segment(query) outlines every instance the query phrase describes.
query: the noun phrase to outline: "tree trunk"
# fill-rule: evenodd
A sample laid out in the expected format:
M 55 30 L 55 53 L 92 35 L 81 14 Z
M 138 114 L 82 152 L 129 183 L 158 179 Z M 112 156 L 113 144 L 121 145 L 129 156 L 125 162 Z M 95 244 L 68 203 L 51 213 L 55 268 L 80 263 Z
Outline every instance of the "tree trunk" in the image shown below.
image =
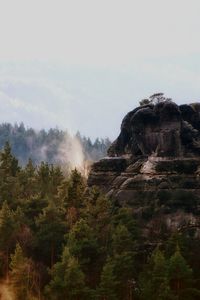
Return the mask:
M 53 267 L 54 263 L 54 245 L 52 242 L 51 247 L 51 269 Z

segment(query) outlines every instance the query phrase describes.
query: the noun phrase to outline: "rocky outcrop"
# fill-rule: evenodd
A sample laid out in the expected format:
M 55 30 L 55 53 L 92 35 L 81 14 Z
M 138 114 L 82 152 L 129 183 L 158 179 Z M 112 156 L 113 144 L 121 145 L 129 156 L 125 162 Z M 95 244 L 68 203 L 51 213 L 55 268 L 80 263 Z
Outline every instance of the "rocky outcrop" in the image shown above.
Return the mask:
M 110 197 L 115 201 L 116 205 L 132 207 L 135 215 L 145 222 L 149 231 L 152 225 L 152 220 L 160 219 L 164 226 L 177 229 L 185 226 L 190 223 L 197 227 L 196 234 L 200 235 L 199 229 L 200 225 L 200 221 L 199 217 L 200 213 L 200 104 L 183 105 L 179 106 L 169 100 L 155 105 L 151 104 L 139 107 L 128 113 L 125 117 L 122 122 L 120 135 L 108 150 L 108 156 L 100 161 L 93 164 L 88 180 L 89 186 L 96 185 L 100 187 Z
M 108 154 L 110 157 L 123 155 L 126 154 L 131 154 L 132 156 L 147 155 L 155 154 L 157 156 L 167 157 L 200 155 L 200 104 L 184 105 L 179 106 L 169 100 L 155 105 L 148 105 L 137 108 L 127 114 L 122 122 L 120 135 L 108 150 Z

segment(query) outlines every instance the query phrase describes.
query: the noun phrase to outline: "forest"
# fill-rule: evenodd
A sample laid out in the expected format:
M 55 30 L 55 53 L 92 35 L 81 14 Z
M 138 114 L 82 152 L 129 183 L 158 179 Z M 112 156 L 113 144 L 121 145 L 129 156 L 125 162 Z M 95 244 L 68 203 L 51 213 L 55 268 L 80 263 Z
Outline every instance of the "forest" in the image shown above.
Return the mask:
M 106 156 L 107 150 L 111 143 L 108 138 L 103 139 L 97 138 L 92 142 L 90 138 L 82 135 L 78 132 L 74 135 L 70 134 L 67 130 L 64 131 L 57 128 L 51 128 L 47 130 L 42 129 L 37 131 L 32 128 L 26 128 L 23 123 L 19 124 L 2 123 L 0 126 L 0 150 L 4 147 L 5 143 L 9 142 L 12 148 L 12 151 L 19 161 L 20 165 L 24 165 L 28 162 L 29 158 L 32 160 L 33 164 L 38 164 L 44 161 L 53 164 L 61 165 L 65 164 L 65 168 L 70 166 L 70 161 L 74 160 L 74 152 L 78 152 L 83 161 L 95 161 L 105 156 Z
M 199 254 L 200 244 L 192 232 L 175 232 L 171 235 L 165 236 L 164 231 L 159 243 L 154 243 L 141 234 L 142 227 L 133 216 L 133 210 L 129 207 L 121 207 L 108 198 L 95 187 L 88 188 L 86 179 L 75 169 L 68 175 L 64 174 L 60 166 L 42 162 L 36 166 L 31 160 L 22 167 L 12 153 L 10 145 L 6 143 L 0 154 L 0 270 L 1 280 L 6 282 L 8 288 L 14 292 L 16 300 L 43 300 L 47 299 L 58 300 L 62 299 L 77 300 L 93 299 L 106 300 L 162 300 L 175 299 L 179 300 L 200 299 L 200 259 Z

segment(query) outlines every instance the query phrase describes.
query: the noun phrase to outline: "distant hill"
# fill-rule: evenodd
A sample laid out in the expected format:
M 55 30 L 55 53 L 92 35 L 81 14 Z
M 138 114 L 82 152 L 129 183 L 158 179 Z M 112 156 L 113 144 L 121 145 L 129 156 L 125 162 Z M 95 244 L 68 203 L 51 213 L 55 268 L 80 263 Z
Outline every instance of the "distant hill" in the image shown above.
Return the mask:
M 69 134 L 69 132 L 61 130 L 57 128 L 52 128 L 48 130 L 43 130 L 37 131 L 32 128 L 26 128 L 23 123 L 13 125 L 9 123 L 2 123 L 0 126 L 0 149 L 2 149 L 7 141 L 10 143 L 13 153 L 18 159 L 21 165 L 25 165 L 30 157 L 34 164 L 38 164 L 43 161 L 53 164 L 62 164 L 79 159 L 84 160 L 90 160 L 94 161 L 98 160 L 106 155 L 107 150 L 111 143 L 109 139 L 96 138 L 96 139 L 93 143 L 89 137 L 82 136 L 79 132 L 73 136 Z

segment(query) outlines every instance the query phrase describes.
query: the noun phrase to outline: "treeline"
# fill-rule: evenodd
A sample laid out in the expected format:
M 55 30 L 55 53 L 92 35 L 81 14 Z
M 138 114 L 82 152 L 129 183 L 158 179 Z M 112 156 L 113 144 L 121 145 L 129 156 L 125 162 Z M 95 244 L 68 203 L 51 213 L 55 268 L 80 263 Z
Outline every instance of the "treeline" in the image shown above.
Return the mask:
M 9 142 L 12 147 L 13 154 L 17 157 L 21 165 L 25 165 L 30 158 L 34 164 L 38 164 L 42 161 L 48 162 L 50 164 L 60 164 L 67 163 L 72 157 L 74 151 L 80 151 L 79 155 L 81 155 L 84 160 L 90 160 L 95 161 L 105 156 L 106 156 L 107 150 L 111 143 L 108 138 L 102 139 L 97 138 L 93 143 L 90 138 L 83 136 L 78 132 L 73 136 L 66 131 L 60 130 L 56 128 L 52 128 L 47 131 L 43 129 L 37 132 L 32 128 L 25 128 L 24 123 L 12 125 L 8 123 L 0 124 L 0 149 L 2 149 L 6 142 Z
M 9 283 L 16 295 L 16 300 L 50 299 L 55 300 L 65 299 L 70 300 L 134 300 L 165 300 L 174 299 L 179 300 L 200 299 L 199 239 L 192 234 L 176 232 L 171 236 L 163 235 L 163 239 L 156 245 L 142 234 L 142 228 L 134 218 L 132 209 L 119 207 L 104 195 L 95 187 L 88 189 L 85 180 L 77 170 L 73 170 L 68 178 L 64 176 L 59 166 L 54 166 L 43 162 L 36 167 L 30 160 L 24 168 L 20 167 L 17 160 L 11 153 L 11 149 L 8 142 L 0 154 L 0 274 L 2 279 L 7 278 Z

